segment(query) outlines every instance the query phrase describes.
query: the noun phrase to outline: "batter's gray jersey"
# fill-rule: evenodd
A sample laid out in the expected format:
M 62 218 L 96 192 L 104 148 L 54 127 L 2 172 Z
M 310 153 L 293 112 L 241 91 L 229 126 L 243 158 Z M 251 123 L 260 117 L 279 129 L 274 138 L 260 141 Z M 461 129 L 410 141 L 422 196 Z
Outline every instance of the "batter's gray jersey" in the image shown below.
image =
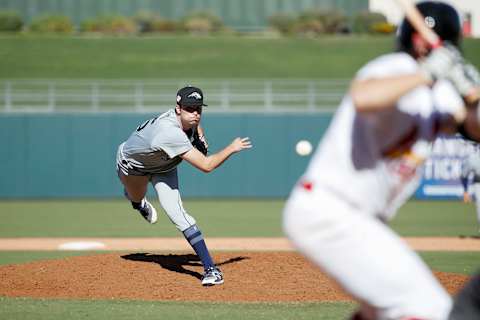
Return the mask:
M 189 137 L 182 129 L 174 110 L 172 109 L 164 113 L 141 124 L 131 135 L 126 141 L 119 146 L 117 156 L 117 168 L 122 171 L 125 175 L 145 175 L 168 172 L 176 167 L 182 160 L 180 155 L 188 151 L 193 148 L 192 144 Z

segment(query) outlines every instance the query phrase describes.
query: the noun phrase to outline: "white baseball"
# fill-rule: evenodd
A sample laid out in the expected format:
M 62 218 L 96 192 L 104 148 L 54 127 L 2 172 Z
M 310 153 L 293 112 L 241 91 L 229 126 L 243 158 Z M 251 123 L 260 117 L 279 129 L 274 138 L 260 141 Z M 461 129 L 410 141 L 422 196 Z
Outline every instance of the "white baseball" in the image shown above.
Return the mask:
M 305 140 L 301 140 L 297 142 L 295 149 L 296 149 L 296 153 L 301 156 L 305 156 L 309 155 L 312 151 L 312 145 L 309 141 Z

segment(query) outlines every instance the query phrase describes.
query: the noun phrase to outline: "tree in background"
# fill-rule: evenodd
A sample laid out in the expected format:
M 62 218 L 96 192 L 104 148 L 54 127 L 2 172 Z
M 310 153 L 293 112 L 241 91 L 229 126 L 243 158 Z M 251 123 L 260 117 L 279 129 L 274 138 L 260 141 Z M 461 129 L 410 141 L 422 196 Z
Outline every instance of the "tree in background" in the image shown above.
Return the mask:
M 20 16 L 17 12 L 13 11 L 1 11 L 0 14 L 0 32 L 16 32 L 21 31 L 23 26 L 23 22 Z
M 30 25 L 29 30 L 36 33 L 54 33 L 71 34 L 74 30 L 74 26 L 71 20 L 68 16 L 51 14 L 53 15 L 44 15 L 34 19 Z

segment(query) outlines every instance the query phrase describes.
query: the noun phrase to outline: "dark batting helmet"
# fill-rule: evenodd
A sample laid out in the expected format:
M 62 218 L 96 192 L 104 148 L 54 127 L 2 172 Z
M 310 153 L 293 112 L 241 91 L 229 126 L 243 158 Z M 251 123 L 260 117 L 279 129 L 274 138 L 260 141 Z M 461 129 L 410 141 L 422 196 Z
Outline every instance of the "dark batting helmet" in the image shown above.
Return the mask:
M 425 1 L 416 4 L 416 6 L 424 17 L 427 25 L 434 30 L 437 35 L 444 41 L 447 41 L 459 48 L 461 40 L 461 25 L 460 18 L 456 10 L 451 5 L 437 1 Z M 397 31 L 397 41 L 398 49 L 412 54 L 412 35 L 415 31 L 411 24 L 404 18 Z

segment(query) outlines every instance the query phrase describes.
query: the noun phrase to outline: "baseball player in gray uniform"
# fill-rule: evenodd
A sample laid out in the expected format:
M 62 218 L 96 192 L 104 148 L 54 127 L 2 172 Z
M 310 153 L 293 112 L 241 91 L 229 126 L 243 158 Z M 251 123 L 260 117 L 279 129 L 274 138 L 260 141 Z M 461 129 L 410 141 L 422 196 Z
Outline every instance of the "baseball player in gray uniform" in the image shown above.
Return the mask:
M 464 202 L 469 202 L 474 201 L 476 206 L 477 221 L 480 227 L 480 154 L 478 150 L 477 151 L 468 155 L 463 163 L 461 176 L 461 180 L 464 192 L 463 196 Z M 473 197 L 470 195 L 473 194 Z
M 139 125 L 126 141 L 121 144 L 118 149 L 116 165 L 119 178 L 124 186 L 126 197 L 130 200 L 133 207 L 151 224 L 157 222 L 157 212 L 150 202 L 146 198 L 148 183 L 152 184 L 157 193 L 161 205 L 171 221 L 183 234 L 200 259 L 204 267 L 204 273 L 201 284 L 207 286 L 220 284 L 224 282 L 223 274 L 213 261 L 206 246 L 203 236 L 194 219 L 183 207 L 178 185 L 177 166 L 183 159 L 203 172 L 210 172 L 219 166 L 233 154 L 252 147 L 249 138 L 236 138 L 227 147 L 215 154 L 207 155 L 208 146 L 200 122 L 204 104 L 203 99 L 203 92 L 199 88 L 188 86 L 177 91 L 176 107 Z

